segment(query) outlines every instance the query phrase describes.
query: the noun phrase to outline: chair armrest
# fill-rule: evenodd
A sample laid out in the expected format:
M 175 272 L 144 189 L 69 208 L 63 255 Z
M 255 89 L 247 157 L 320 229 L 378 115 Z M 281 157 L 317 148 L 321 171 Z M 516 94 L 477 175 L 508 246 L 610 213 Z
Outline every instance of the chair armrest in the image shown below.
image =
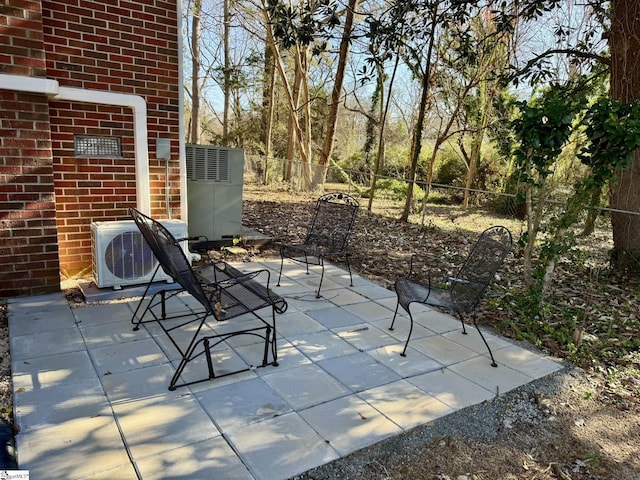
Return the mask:
M 234 285 L 241 284 L 250 280 L 251 280 L 263 272 L 265 272 L 269 275 L 268 270 L 264 269 L 254 271 L 244 274 L 235 269 L 231 270 L 232 268 L 225 262 L 216 262 L 214 265 L 215 270 L 214 271 L 215 276 L 214 281 L 215 284 L 218 288 L 223 289 L 228 288 Z M 226 272 L 225 278 L 219 278 L 217 272 Z
M 271 272 L 267 269 L 263 269 L 254 271 L 244 274 L 224 262 L 217 262 L 214 266 L 214 272 L 215 280 L 210 285 L 211 291 L 210 296 L 210 300 L 215 304 L 218 314 L 224 311 L 222 306 L 219 301 L 221 292 L 233 286 L 243 286 L 249 291 L 261 298 L 266 299 L 273 305 L 277 313 L 284 313 L 288 306 L 285 300 L 281 297 L 273 293 L 269 287 Z M 254 280 L 257 277 L 263 273 L 267 276 L 265 284 Z M 225 279 L 218 279 L 217 276 L 226 271 Z

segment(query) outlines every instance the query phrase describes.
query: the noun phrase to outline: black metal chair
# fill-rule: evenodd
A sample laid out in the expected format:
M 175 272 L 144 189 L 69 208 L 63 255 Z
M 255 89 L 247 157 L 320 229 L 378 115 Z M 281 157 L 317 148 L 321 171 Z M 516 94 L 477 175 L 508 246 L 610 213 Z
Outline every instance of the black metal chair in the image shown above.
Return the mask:
M 265 269 L 244 274 L 224 262 L 208 264 L 198 269 L 193 269 L 179 243 L 163 225 L 133 208 L 130 213 L 156 257 L 162 269 L 176 281 L 181 287 L 198 301 L 203 309 L 174 315 L 167 315 L 165 305 L 168 295 L 175 295 L 179 290 L 172 291 L 162 290 L 154 294 L 160 305 L 160 312 L 153 308 L 147 308 L 152 320 L 143 320 L 144 315 L 136 319 L 134 330 L 138 329 L 140 324 L 150 321 L 157 322 L 182 357 L 169 386 L 169 390 L 249 370 L 252 366 L 219 375 L 214 373 L 211 349 L 232 337 L 240 335 L 253 335 L 265 340 L 261 367 L 268 365 L 269 349 L 272 356 L 272 365 L 277 366 L 276 325 L 275 313 L 284 313 L 287 308 L 287 302 L 269 289 L 270 272 Z M 229 329 L 224 333 L 205 334 L 203 327 L 207 319 L 212 317 L 219 322 L 230 320 L 248 313 L 253 314 L 262 324 L 248 327 L 246 322 L 238 322 L 238 329 Z M 177 384 L 187 364 L 205 355 L 207 373 L 205 377 Z M 269 323 L 259 315 L 258 311 L 270 307 L 272 319 Z M 266 286 L 256 280 L 259 275 L 266 275 Z M 188 338 L 188 344 L 184 345 L 184 338 Z
M 495 226 L 489 228 L 482 233 L 472 248 L 465 262 L 455 277 L 448 279 L 448 286 L 441 288 L 432 285 L 432 280 L 430 276 L 426 284 L 412 279 L 415 255 L 411 257 L 409 277 L 397 280 L 395 285 L 398 301 L 390 328 L 392 331 L 400 305 L 409 314 L 410 324 L 410 330 L 401 356 L 406 356 L 406 352 L 413 328 L 413 317 L 410 310 L 411 303 L 418 303 L 450 311 L 456 314 L 461 321 L 464 335 L 466 332 L 464 315 L 473 312 L 473 321 L 491 356 L 492 366 L 497 367 L 492 351 L 477 323 L 477 307 L 487 289 L 510 250 L 512 245 L 512 236 L 507 228 L 500 226 Z
M 323 195 L 317 200 L 312 220 L 302 243 L 280 244 L 281 263 L 277 286 L 279 286 L 285 258 L 305 264 L 308 275 L 310 264 L 320 266 L 322 270 L 319 284 L 315 296 L 319 299 L 324 273 L 324 263 L 325 257 L 333 257 L 344 258 L 349 272 L 351 286 L 353 286 L 353 280 L 349 262 L 348 243 L 353 230 L 359 205 L 354 198 L 344 193 L 337 192 Z

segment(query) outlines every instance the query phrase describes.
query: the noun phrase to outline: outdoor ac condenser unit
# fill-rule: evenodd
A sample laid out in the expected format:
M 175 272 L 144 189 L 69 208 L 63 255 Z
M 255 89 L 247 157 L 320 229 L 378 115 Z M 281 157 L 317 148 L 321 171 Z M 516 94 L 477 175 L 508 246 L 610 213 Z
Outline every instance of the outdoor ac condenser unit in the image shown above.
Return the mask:
M 244 159 L 244 153 L 242 149 L 237 149 L 205 145 L 187 144 L 186 149 L 188 220 L 189 236 L 204 236 L 213 241 L 240 236 L 242 232 L 242 198 Z
M 96 222 L 91 223 L 92 253 L 92 263 L 94 282 L 98 288 L 112 287 L 117 290 L 127 285 L 143 284 L 150 281 L 158 264 L 156 258 L 132 219 L 131 221 Z M 160 222 L 177 238 L 187 238 L 187 226 L 184 222 L 175 220 L 164 220 Z M 160 269 L 153 281 L 174 281 Z M 187 242 L 184 242 L 183 249 L 188 252 Z

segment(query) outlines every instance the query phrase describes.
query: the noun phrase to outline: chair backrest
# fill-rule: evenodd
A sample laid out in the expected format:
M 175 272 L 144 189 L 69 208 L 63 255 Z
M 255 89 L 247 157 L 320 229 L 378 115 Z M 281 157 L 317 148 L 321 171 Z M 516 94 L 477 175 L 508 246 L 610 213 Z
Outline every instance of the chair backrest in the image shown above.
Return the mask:
M 182 248 L 170 231 L 157 221 L 143 214 L 134 208 L 130 208 L 129 211 L 145 240 L 153 252 L 163 270 L 177 282 L 206 308 L 211 311 L 210 302 L 191 266 Z
M 314 211 L 314 215 L 305 239 L 304 244 L 324 247 L 328 252 L 337 253 L 344 253 L 347 248 L 350 236 L 354 226 L 359 204 L 353 197 L 341 192 L 336 192 L 323 195 L 318 199 Z
M 464 264 L 458 272 L 451 286 L 451 296 L 453 302 L 459 310 L 467 312 L 473 310 L 477 305 L 512 247 L 512 235 L 506 227 L 500 226 L 495 226 L 487 229 L 482 233 L 472 248 Z

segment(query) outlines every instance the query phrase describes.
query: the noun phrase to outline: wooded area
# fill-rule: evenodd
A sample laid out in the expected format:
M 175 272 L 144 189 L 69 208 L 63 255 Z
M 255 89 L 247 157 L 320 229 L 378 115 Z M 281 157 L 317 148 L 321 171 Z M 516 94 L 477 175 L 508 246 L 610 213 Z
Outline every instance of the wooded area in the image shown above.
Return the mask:
M 406 222 L 410 213 L 420 208 L 425 211 L 433 183 L 462 187 L 463 196 L 455 199 L 465 209 L 476 200 L 475 190 L 514 194 L 512 209 L 525 215 L 528 229 L 522 238 L 526 283 L 542 301 L 559 259 L 571 249 L 574 233 L 589 234 L 603 207 L 610 216 L 614 242 L 612 266 L 635 276 L 640 272 L 640 128 L 638 65 L 640 24 L 637 1 L 504 0 L 314 1 L 187 0 L 185 4 L 186 80 L 189 142 L 242 147 L 247 153 L 283 160 L 283 172 L 263 171 L 265 184 L 277 177 L 295 189 L 311 191 L 323 188 L 329 167 L 369 199 L 369 210 L 381 179 L 385 188 L 398 181 L 406 203 L 400 218 Z M 551 200 L 566 205 L 560 212 L 549 207 Z

